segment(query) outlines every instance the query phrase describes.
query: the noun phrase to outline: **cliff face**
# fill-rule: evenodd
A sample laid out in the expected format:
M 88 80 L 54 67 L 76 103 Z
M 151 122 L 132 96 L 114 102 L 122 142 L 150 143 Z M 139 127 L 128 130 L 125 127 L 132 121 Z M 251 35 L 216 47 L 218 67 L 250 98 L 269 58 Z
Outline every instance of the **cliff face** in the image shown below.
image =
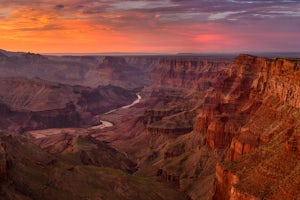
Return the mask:
M 192 199 L 210 198 L 215 199 L 245 200 L 260 199 L 299 199 L 299 194 L 299 169 L 299 129 L 300 125 L 299 94 L 299 87 L 300 59 L 286 59 L 280 58 L 270 59 L 246 55 L 239 55 L 231 64 L 226 73 L 219 73 L 218 77 L 211 87 L 205 90 L 199 91 L 197 115 L 194 124 L 193 132 L 181 135 L 163 149 L 164 155 L 163 164 L 160 164 L 160 173 L 167 181 L 173 177 L 179 178 L 179 188 L 189 194 Z M 160 113 L 154 113 L 153 121 L 160 117 Z M 171 76 L 178 77 L 175 72 L 171 70 Z M 207 189 L 203 185 L 211 185 Z M 176 69 L 174 62 L 171 66 Z M 215 172 L 209 169 L 216 168 Z
M 157 58 L 158 63 L 154 64 L 148 60 L 147 64 L 152 66 L 151 73 L 151 77 L 156 83 L 156 87 L 151 93 L 151 98 L 156 98 L 156 104 L 155 104 L 144 112 L 143 121 L 146 127 L 146 133 L 154 138 L 162 135 L 172 137 L 174 138 L 192 131 L 195 117 L 198 109 L 201 103 L 199 103 L 200 96 L 206 92 L 226 70 L 230 61 L 230 57 L 222 58 L 214 58 L 174 56 L 170 57 L 166 56 Z
M 219 81 L 215 86 L 215 90 L 208 93 L 197 121 L 195 129 L 200 132 L 206 135 L 211 147 L 215 146 L 218 147 L 229 147 L 232 137 L 241 132 L 245 132 L 249 130 L 247 127 L 242 127 L 258 109 L 263 110 L 276 118 L 276 116 L 281 118 L 279 109 L 276 112 L 276 106 L 271 106 L 272 103 L 280 105 L 284 105 L 298 108 L 299 79 L 298 76 L 299 71 L 298 69 L 299 61 L 278 59 L 272 60 L 245 55 L 241 55 L 232 63 L 227 75 L 224 75 L 223 80 Z M 221 136 L 225 143 L 221 144 L 217 141 Z
M 182 87 L 192 89 L 201 90 L 205 90 L 212 86 L 219 74 L 227 68 L 230 62 L 230 58 L 223 59 L 219 60 L 215 59 L 215 60 L 208 59 L 195 57 L 187 58 L 189 57 L 167 57 L 161 59 L 158 64 L 152 71 L 152 76 L 156 78 L 158 84 L 162 86 L 175 87 Z
M 228 149 L 226 157 L 226 161 L 221 162 L 217 167 L 216 178 L 216 191 L 213 199 L 256 199 L 265 198 L 269 199 L 292 198 L 299 198 L 299 191 L 297 192 L 296 186 L 291 183 L 284 185 L 279 183 L 279 180 L 287 180 L 291 175 L 296 182 L 300 179 L 299 175 L 295 174 L 294 170 L 299 168 L 299 162 L 295 162 L 291 159 L 299 159 L 299 143 L 298 128 L 300 124 L 299 117 L 300 113 L 299 108 L 299 96 L 300 92 L 299 87 L 300 59 L 269 59 L 245 55 L 239 55 L 231 65 L 227 73 L 220 82 L 216 84 L 215 90 L 208 94 L 205 102 L 196 122 L 195 129 L 200 134 L 204 135 L 207 145 L 214 149 Z M 280 165 L 281 160 L 286 160 L 284 167 Z
M 92 85 L 111 83 L 131 88 L 156 82 L 142 91 L 143 101 L 132 108 L 105 116 L 117 121 L 112 129 L 93 133 L 96 139 L 102 138 L 140 164 L 141 174 L 157 176 L 157 180 L 170 182 L 178 189 L 189 195 L 190 199 L 229 199 L 233 200 L 268 199 L 299 199 L 300 167 L 299 163 L 300 141 L 300 59 L 270 59 L 241 54 L 229 66 L 230 58 L 218 59 L 180 56 L 166 57 L 141 57 L 137 56 L 115 57 L 76 57 L 48 58 L 30 54 L 16 56 L 28 65 L 37 67 L 39 73 L 45 75 L 39 65 L 47 63 L 63 63 L 67 65 L 62 71 L 72 70 L 67 76 L 68 82 Z M 136 90 L 128 90 L 109 85 L 91 88 L 79 86 L 68 86 L 35 79 L 26 87 L 26 81 L 17 82 L 15 78 L 0 85 L 0 127 L 7 129 L 20 129 L 27 130 L 43 128 L 70 126 L 74 127 L 82 125 L 82 121 L 91 122 L 94 116 L 129 103 L 135 98 Z M 98 167 L 107 167 L 120 169 L 127 172 L 134 172 L 135 165 L 106 144 L 90 138 L 80 138 L 73 134 L 62 133 L 44 138 L 37 138 L 35 142 L 50 153 L 67 153 L 60 158 L 76 164 Z M 72 184 L 78 171 L 92 178 L 95 175 L 84 166 L 66 168 L 54 174 L 55 179 L 47 176 L 52 182 L 72 194 L 70 188 L 56 181 L 62 176 Z M 9 161 L 14 157 L 7 157 L 7 146 L 0 143 L 0 179 L 7 176 L 7 170 L 12 170 Z M 126 187 L 126 181 L 113 173 L 113 187 L 118 191 L 128 191 L 132 188 L 141 188 L 134 185 Z M 33 165 L 42 171 L 51 173 L 53 162 Z M 11 57 L 0 55 L 1 70 L 4 64 L 11 61 Z M 24 165 L 36 162 L 29 158 L 21 161 Z M 65 77 L 51 74 L 51 78 L 63 80 Z M 99 183 L 98 178 L 103 176 L 107 171 L 101 171 L 95 183 Z M 85 69 L 80 67 L 83 62 L 89 63 Z M 77 63 L 73 70 L 69 68 L 70 63 Z M 13 94 L 11 86 L 20 88 Z M 64 176 L 65 170 L 73 176 Z M 23 72 L 30 72 L 29 68 L 23 68 Z M 155 190 L 147 188 L 149 194 Z M 16 166 L 16 173 L 22 167 Z M 27 185 L 29 181 L 18 185 Z M 22 179 L 15 178 L 16 183 Z M 105 198 L 109 196 L 99 196 Z
M 268 96 L 273 96 L 279 98 L 281 103 L 288 105 L 292 107 L 299 108 L 299 85 L 300 77 L 299 79 L 300 68 L 299 59 L 283 59 L 285 58 L 269 59 L 242 55 L 237 58 L 230 69 L 228 75 L 231 77 L 235 77 L 238 79 L 245 79 L 251 77 L 251 81 L 248 82 L 251 84 L 251 91 L 250 98 L 262 99 Z
M 206 198 L 211 195 L 210 191 L 213 184 L 214 168 L 218 155 L 211 151 L 208 147 L 204 146 L 206 139 L 193 130 L 195 121 L 197 114 L 202 107 L 205 99 L 206 93 L 213 90 L 212 86 L 216 83 L 219 78 L 223 77 L 231 58 L 213 59 L 194 57 L 175 57 L 163 57 L 151 72 L 152 77 L 156 82 L 155 88 L 150 88 L 152 89 L 149 95 L 153 102 L 147 104 L 147 108 L 140 119 L 144 123 L 145 131 L 128 140 L 122 141 L 118 141 L 117 147 L 132 154 L 141 163 L 141 168 L 147 168 L 153 165 L 155 173 L 159 180 L 163 180 L 172 184 L 177 188 L 186 193 L 191 197 L 197 199 Z M 204 184 L 206 185 L 200 190 L 195 186 Z M 132 147 L 128 148 L 129 142 Z M 146 97 L 144 101 L 149 101 Z

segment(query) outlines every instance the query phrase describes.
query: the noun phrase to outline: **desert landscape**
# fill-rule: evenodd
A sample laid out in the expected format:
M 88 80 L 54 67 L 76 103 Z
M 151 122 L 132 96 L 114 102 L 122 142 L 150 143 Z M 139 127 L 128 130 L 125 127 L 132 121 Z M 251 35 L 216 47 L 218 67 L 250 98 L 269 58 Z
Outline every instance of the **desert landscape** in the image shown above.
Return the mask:
M 100 60 L 91 70 L 98 70 L 107 75 L 106 71 L 117 70 L 119 74 L 136 73 L 141 79 L 133 89 L 130 78 L 108 77 L 102 76 L 102 81 L 118 83 L 124 87 L 109 84 L 95 87 L 80 84 L 65 77 L 63 82 L 59 82 L 57 77 L 49 72 L 46 80 L 37 77 L 39 73 L 35 66 L 41 59 L 46 63 L 40 66 L 50 66 L 56 58 L 40 55 L 30 54 L 30 64 L 27 68 L 28 73 L 22 77 L 1 77 L 1 113 L 0 124 L 3 131 L 1 138 L 1 194 L 7 199 L 79 199 L 83 198 L 100 199 L 275 199 L 299 199 L 299 193 L 299 106 L 299 80 L 300 58 L 268 58 L 242 54 L 235 57 L 231 55 L 215 56 L 163 56 L 75 57 L 73 62 L 69 56 L 66 62 L 62 56 L 51 69 L 60 66 L 61 62 L 71 65 L 76 61 L 80 67 L 82 59 Z M 15 56 L 10 56 L 4 52 L 1 70 L 12 74 L 11 60 L 23 59 L 28 53 Z M 89 81 L 96 82 L 98 77 L 87 76 Z M 84 84 L 86 75 L 90 74 L 88 70 L 81 75 Z M 151 195 L 144 196 L 145 191 Z M 81 74 L 75 70 L 73 74 Z M 148 76 L 141 75 L 147 72 Z
M 16 1 L 0 1 L 0 60 L 0 200 L 211 200 L 300 200 L 300 86 L 299 17 L 300 3 L 296 1 L 209 1 L 201 0 L 193 1 L 165 0 L 159 1 L 139 0 L 125 1 L 109 0 L 105 1 L 91 0 L 48 1 L 44 0 Z

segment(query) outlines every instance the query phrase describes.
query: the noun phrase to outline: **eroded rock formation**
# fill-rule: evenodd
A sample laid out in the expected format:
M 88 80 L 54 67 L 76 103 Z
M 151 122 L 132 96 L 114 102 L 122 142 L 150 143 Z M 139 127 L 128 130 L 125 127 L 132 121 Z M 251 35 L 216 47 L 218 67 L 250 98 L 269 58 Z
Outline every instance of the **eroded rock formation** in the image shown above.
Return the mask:
M 194 199 L 204 198 L 221 199 L 243 199 L 247 200 L 254 199 L 299 199 L 299 173 L 294 172 L 299 169 L 299 118 L 300 114 L 299 105 L 299 86 L 300 60 L 279 58 L 270 59 L 242 54 L 237 57 L 232 63 L 226 73 L 220 73 L 216 82 L 203 93 L 203 97 L 198 99 L 199 106 L 193 132 L 179 137 L 168 145 L 168 148 L 164 148 L 164 163 L 160 167 L 166 174 L 175 174 L 179 176 L 181 190 L 186 192 Z M 213 161 L 202 164 L 195 173 L 197 176 L 192 175 L 191 171 L 187 172 L 188 167 L 184 164 L 188 160 L 190 164 L 194 164 L 193 169 L 197 169 L 197 163 L 204 162 L 208 158 L 214 158 Z M 208 192 L 204 195 L 201 187 L 216 176 L 215 181 L 211 186 L 213 193 Z M 187 185 L 186 174 L 191 174 L 194 189 Z M 208 167 L 216 168 L 216 172 L 206 171 Z M 176 80 L 175 70 L 169 75 Z M 189 141 L 198 139 L 197 145 Z M 169 65 L 176 69 L 175 62 Z M 197 177 L 206 177 L 202 181 Z M 200 159 L 196 162 L 195 155 Z
M 230 147 L 227 154 L 227 161 L 223 161 L 221 165 L 217 165 L 216 176 L 216 191 L 214 199 L 259 199 L 264 198 L 268 199 L 293 198 L 298 198 L 297 185 L 284 185 L 280 184 L 280 180 L 286 180 L 292 173 L 294 175 L 293 179 L 299 180 L 299 175 L 295 175 L 293 171 L 299 167 L 299 163 L 291 159 L 299 159 L 297 128 L 299 125 L 299 87 L 300 60 L 296 59 L 269 59 L 245 55 L 239 55 L 231 65 L 225 78 L 219 84 L 213 95 L 219 96 L 219 102 L 213 101 L 209 107 L 217 108 L 217 115 L 226 116 L 236 125 L 235 128 L 229 128 L 227 133 L 225 133 L 227 122 L 223 120 L 219 120 L 215 123 L 216 109 L 208 109 L 199 115 L 197 131 L 205 135 L 208 145 L 212 148 Z M 223 105 L 227 106 L 232 105 L 234 109 L 220 109 Z M 279 160 L 285 160 L 285 166 L 281 165 L 282 161 Z M 220 145 L 219 139 L 224 143 Z M 217 123 L 219 128 L 215 128 Z M 279 190 L 284 191 L 280 194 Z

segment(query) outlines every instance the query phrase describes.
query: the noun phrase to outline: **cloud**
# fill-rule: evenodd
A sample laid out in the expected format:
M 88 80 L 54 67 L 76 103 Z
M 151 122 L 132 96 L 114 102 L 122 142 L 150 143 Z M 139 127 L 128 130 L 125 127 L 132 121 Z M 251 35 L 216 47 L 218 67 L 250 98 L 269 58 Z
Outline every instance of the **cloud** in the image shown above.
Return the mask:
M 156 45 L 160 51 L 175 51 L 179 49 L 190 51 L 203 51 L 208 48 L 215 50 L 219 48 L 231 50 L 244 47 L 255 49 L 253 45 L 269 34 L 268 43 L 264 42 L 256 45 L 261 47 L 263 43 L 265 49 L 274 48 L 274 44 L 269 43 L 283 39 L 285 35 L 300 32 L 299 16 L 300 10 L 300 2 L 295 0 L 213 0 L 127 0 L 123 1 L 115 0 L 22 0 L 15 1 L 9 0 L 0 0 L 0 35 L 0 39 L 9 37 L 15 40 L 38 40 L 34 37 L 40 37 L 44 40 L 53 41 L 58 37 L 65 39 L 57 42 L 66 48 L 64 44 L 70 38 L 70 43 L 75 42 L 84 43 L 92 48 L 88 51 L 94 51 L 97 45 L 106 44 L 109 40 L 111 45 L 116 47 L 121 44 L 127 49 L 131 49 L 135 51 L 147 51 L 154 50 Z M 285 49 L 294 48 L 296 44 L 300 47 L 299 36 L 293 34 L 292 40 L 298 40 L 294 43 L 287 41 Z
M 58 5 L 55 5 L 55 9 L 58 9 L 59 10 L 64 8 L 64 5 L 60 4 L 56 4 Z
M 49 24 L 39 27 L 28 27 L 16 29 L 14 30 L 25 31 L 48 31 L 59 30 L 63 29 L 63 27 L 59 25 L 55 24 Z

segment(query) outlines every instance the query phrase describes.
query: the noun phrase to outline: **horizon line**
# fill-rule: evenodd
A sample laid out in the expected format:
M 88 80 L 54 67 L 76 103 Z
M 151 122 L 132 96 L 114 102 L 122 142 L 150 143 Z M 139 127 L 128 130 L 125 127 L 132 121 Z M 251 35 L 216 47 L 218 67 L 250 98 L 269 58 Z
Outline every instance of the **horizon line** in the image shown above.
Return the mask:
M 161 55 L 193 55 L 197 56 L 198 55 L 226 55 L 247 54 L 299 54 L 300 56 L 300 52 L 294 51 L 242 51 L 222 52 L 120 52 L 116 51 L 108 52 L 41 52 L 21 51 L 14 51 L 2 49 L 0 49 L 0 51 L 4 51 L 14 53 L 31 53 L 51 56 L 64 56 L 71 55 L 69 56 L 76 55 L 91 55 L 95 56 L 100 55 L 106 56 L 105 55 L 152 55 L 158 56 Z

